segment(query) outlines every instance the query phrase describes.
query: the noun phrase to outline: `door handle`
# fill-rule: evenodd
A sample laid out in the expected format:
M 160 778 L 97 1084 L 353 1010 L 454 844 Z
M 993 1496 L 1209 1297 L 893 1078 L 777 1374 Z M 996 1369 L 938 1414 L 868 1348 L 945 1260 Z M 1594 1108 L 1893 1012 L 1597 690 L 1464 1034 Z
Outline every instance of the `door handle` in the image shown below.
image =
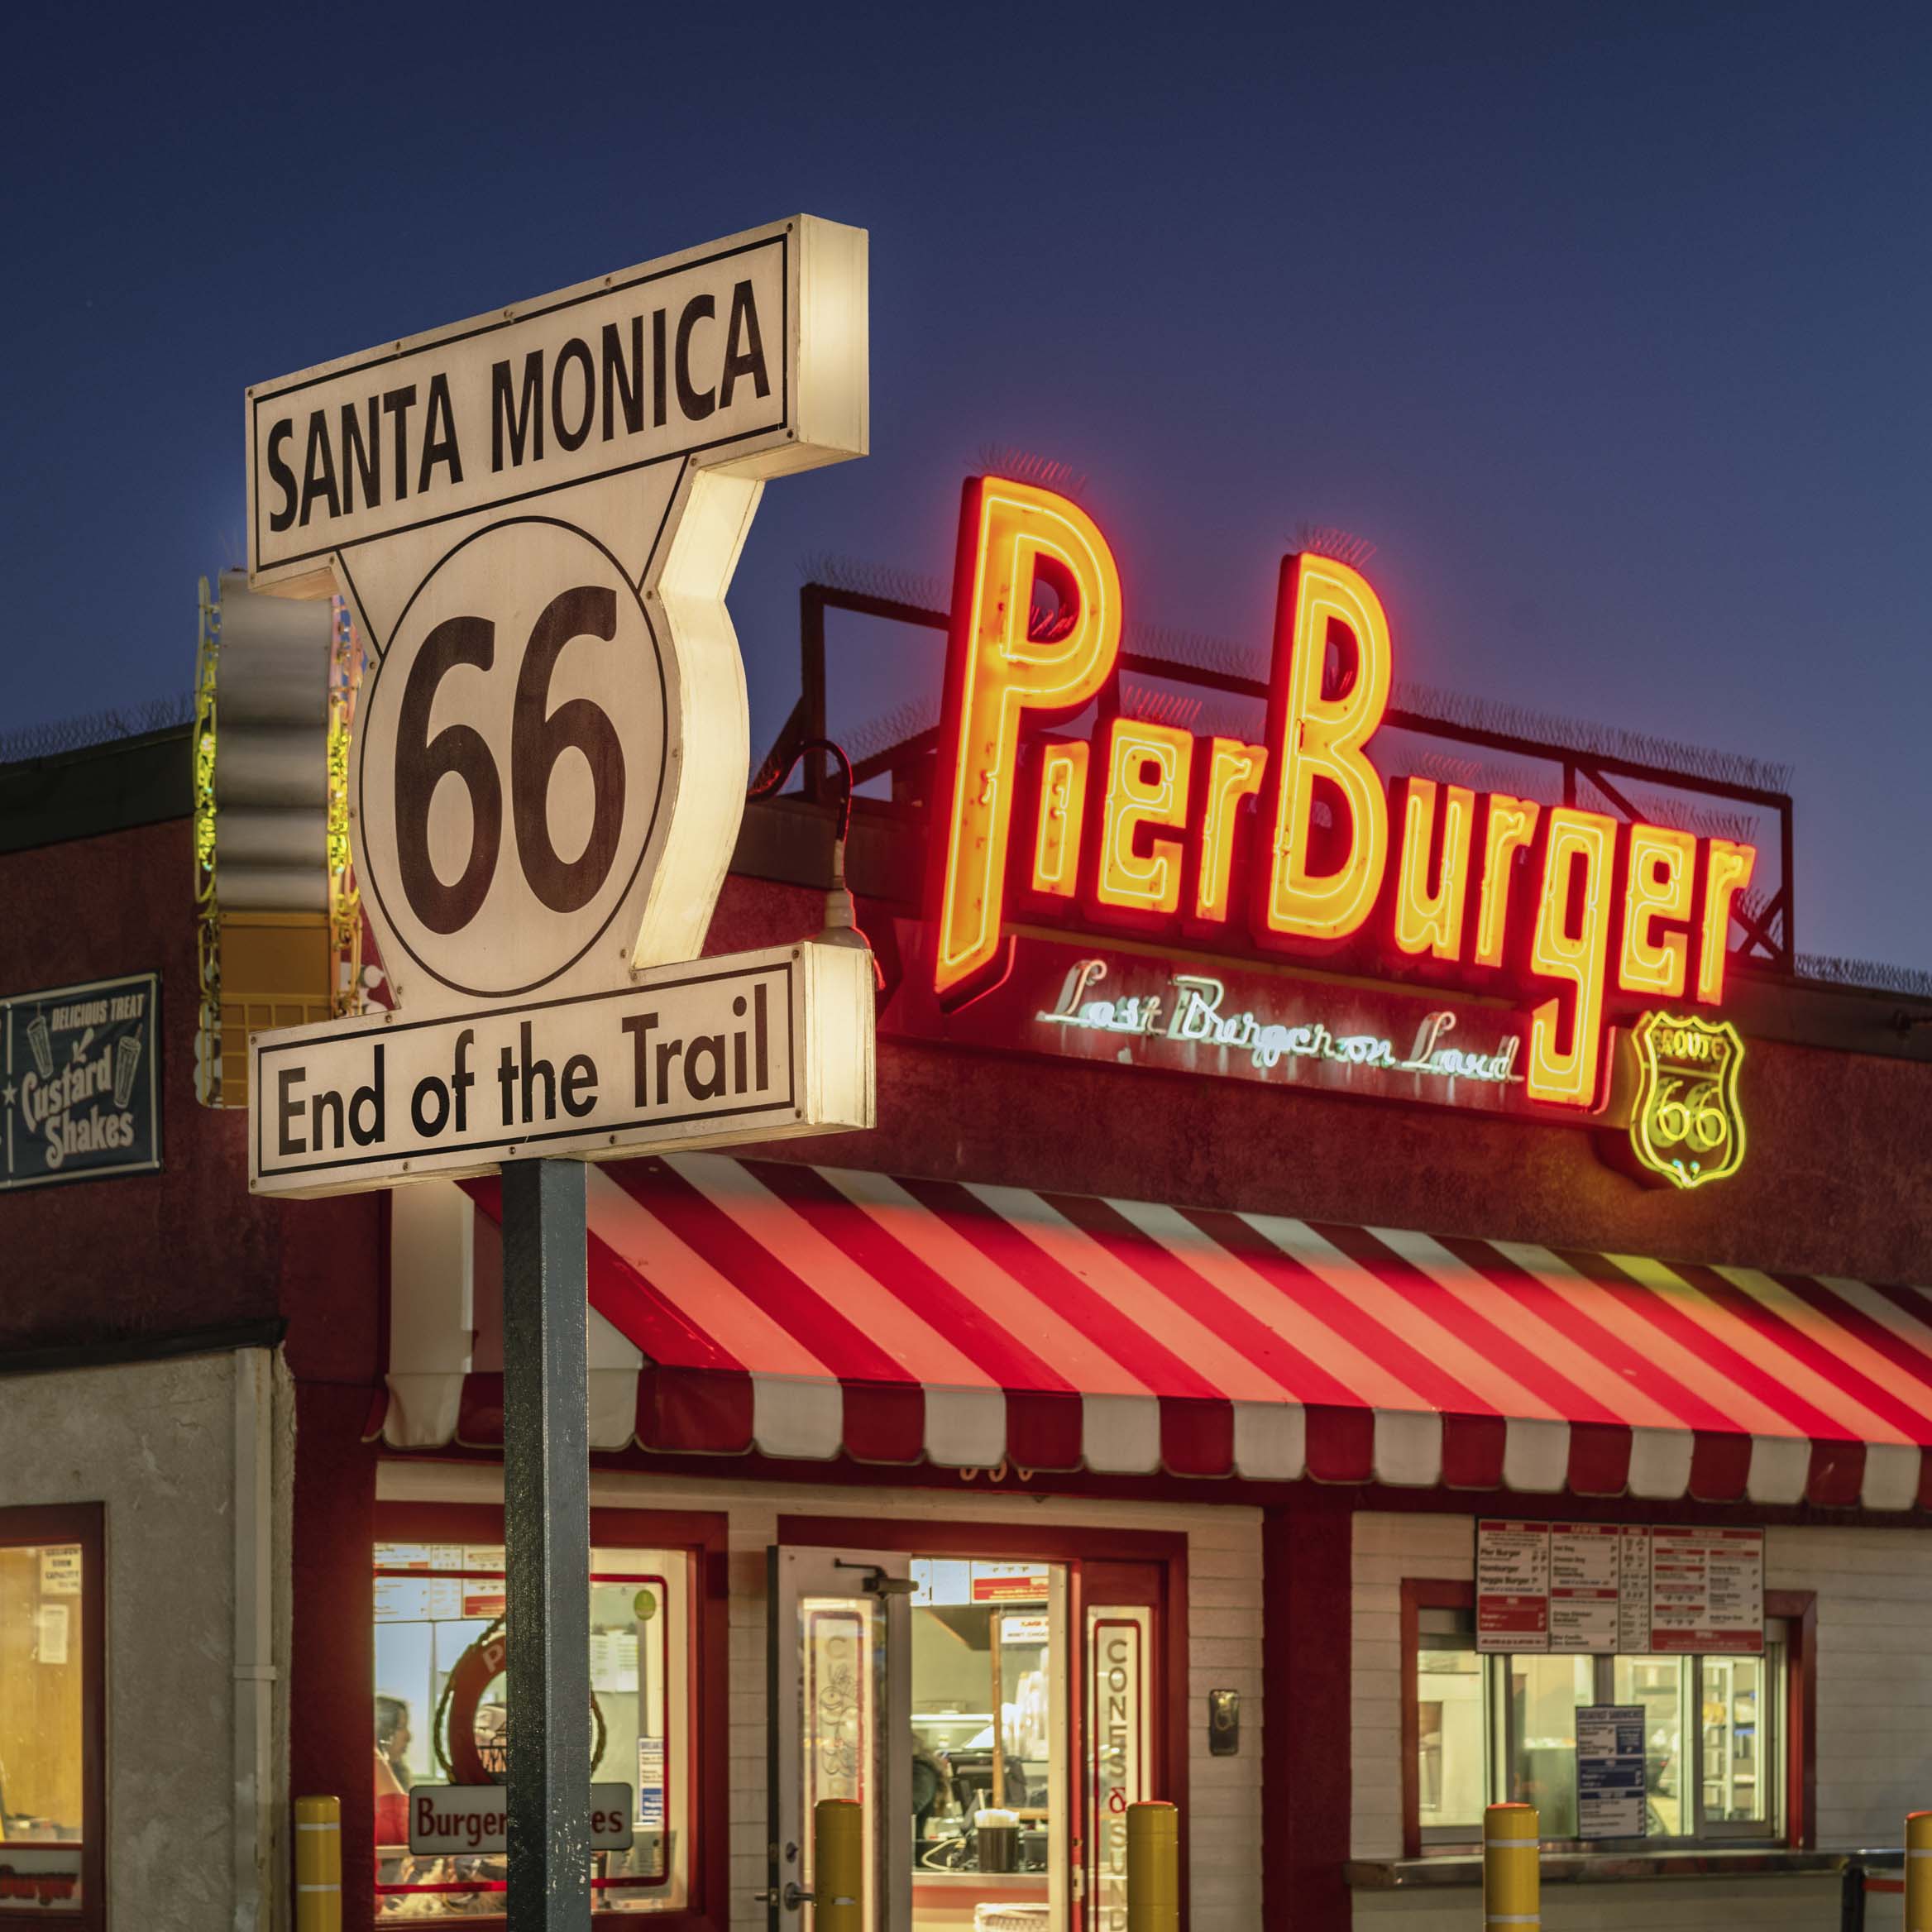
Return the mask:
M 811 1890 L 801 1887 L 795 1882 L 788 1881 L 782 1891 L 775 1894 L 770 1888 L 760 1890 L 752 1894 L 755 1902 L 771 1904 L 775 1896 L 786 1910 L 796 1911 L 803 1903 L 814 1902 L 814 1895 Z
M 834 1559 L 834 1568 L 858 1571 L 865 1575 L 862 1588 L 867 1594 L 882 1599 L 912 1596 L 920 1586 L 912 1577 L 891 1577 L 878 1565 L 853 1562 L 841 1558 Z

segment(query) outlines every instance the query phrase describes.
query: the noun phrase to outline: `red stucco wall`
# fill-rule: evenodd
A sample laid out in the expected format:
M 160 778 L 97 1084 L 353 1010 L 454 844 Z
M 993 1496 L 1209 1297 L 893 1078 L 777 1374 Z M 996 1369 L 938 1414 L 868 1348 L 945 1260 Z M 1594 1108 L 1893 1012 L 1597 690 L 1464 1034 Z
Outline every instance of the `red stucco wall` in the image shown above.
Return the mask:
M 381 1207 L 377 1196 L 282 1205 L 254 1200 L 246 1192 L 246 1113 L 203 1108 L 193 1095 L 193 1046 L 198 999 L 189 822 L 184 820 L 0 856 L 0 993 L 10 994 L 153 968 L 161 973 L 164 1168 L 157 1174 L 22 1191 L 0 1198 L 0 1351 L 122 1341 L 289 1316 L 290 1360 L 298 1375 L 367 1382 L 376 1370 L 375 1295 Z

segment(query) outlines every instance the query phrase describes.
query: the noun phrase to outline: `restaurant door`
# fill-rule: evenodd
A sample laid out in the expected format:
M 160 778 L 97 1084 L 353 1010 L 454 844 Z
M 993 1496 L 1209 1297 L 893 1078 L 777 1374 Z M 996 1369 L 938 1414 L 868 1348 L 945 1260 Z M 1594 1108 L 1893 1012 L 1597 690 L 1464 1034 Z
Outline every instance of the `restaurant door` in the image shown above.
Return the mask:
M 772 1879 L 766 1896 L 772 1932 L 808 1932 L 814 1924 L 811 1829 L 815 1805 L 829 1796 L 863 1805 L 864 1932 L 1120 1932 L 1125 1925 L 1125 1806 L 1155 1792 L 1152 1677 L 1162 1574 L 1157 1565 L 778 1546 L 771 1552 Z
M 912 1815 L 912 1764 L 907 1751 L 899 1748 L 910 1706 L 909 1559 L 901 1553 L 774 1547 L 770 1552 L 769 1700 L 771 1810 L 768 1923 L 773 1932 L 810 1932 L 815 1916 L 808 1896 L 815 1889 L 811 1825 L 819 1801 L 828 1798 L 854 1800 L 863 1807 L 862 1932 L 905 1932 L 911 1910 L 911 1841 L 905 1830 L 893 1827 Z

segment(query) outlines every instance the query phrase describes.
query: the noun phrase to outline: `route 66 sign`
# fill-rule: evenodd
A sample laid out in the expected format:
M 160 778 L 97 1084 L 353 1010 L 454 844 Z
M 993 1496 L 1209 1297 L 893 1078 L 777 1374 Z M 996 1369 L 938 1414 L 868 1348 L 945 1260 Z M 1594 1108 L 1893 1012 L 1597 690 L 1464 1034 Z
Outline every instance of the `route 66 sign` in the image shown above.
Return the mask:
M 1738 1172 L 1744 1157 L 1746 1135 L 1737 1085 L 1745 1050 L 1732 1023 L 1651 1011 L 1639 1020 L 1633 1033 L 1638 1070 L 1630 1131 L 1632 1150 L 1643 1166 L 1676 1187 L 1690 1189 Z
M 699 954 L 737 835 L 750 762 L 744 668 L 724 599 L 766 479 L 863 454 L 868 442 L 866 233 L 804 215 L 255 386 L 246 395 L 251 586 L 289 596 L 345 595 L 367 652 L 348 777 L 356 874 L 421 1083 L 441 1080 L 441 1105 L 419 1084 L 391 1104 L 372 1061 L 339 1065 L 323 1088 L 326 1028 L 267 1101 L 275 1132 L 256 1128 L 258 1186 L 285 1153 L 320 1191 L 329 1147 L 347 1155 L 360 1093 L 371 1180 L 389 1173 L 404 1141 L 458 1172 L 481 1034 L 424 1035 L 424 1022 L 530 1011 L 519 1063 L 551 1071 L 519 1107 L 507 1078 L 490 1146 L 538 1150 L 546 1126 L 568 1143 L 615 1147 L 675 1083 L 642 1068 L 615 1117 L 618 1047 L 608 1036 L 585 1112 L 558 1117 L 553 1088 L 584 1015 L 571 1002 L 600 999 Z M 676 980 L 694 1045 L 758 1038 L 767 1071 L 775 1054 L 807 1052 L 816 988 L 842 982 L 837 962 L 763 979 L 768 961 L 724 994 Z M 785 1090 L 820 1091 L 799 1060 Z M 720 1100 L 701 1070 L 693 1104 Z
M 256 590 L 348 597 L 368 654 L 349 790 L 358 879 L 398 1003 L 414 1017 L 541 991 L 550 996 L 619 986 L 636 968 L 690 958 L 700 948 L 735 837 L 748 769 L 743 665 L 723 599 L 766 478 L 865 453 L 868 436 L 865 232 L 801 216 L 299 373 L 248 391 L 251 583 Z

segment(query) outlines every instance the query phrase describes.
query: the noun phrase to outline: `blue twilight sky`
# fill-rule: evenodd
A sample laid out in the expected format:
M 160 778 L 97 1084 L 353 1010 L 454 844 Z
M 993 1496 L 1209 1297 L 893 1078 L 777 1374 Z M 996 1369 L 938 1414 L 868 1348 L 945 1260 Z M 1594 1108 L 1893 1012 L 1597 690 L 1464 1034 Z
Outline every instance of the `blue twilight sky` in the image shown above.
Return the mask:
M 944 576 L 959 479 L 990 444 L 1066 461 L 1121 560 L 1131 617 L 1265 643 L 1279 554 L 1304 522 L 1341 526 L 1371 541 L 1404 677 L 1794 763 L 1801 947 L 1932 966 L 1921 852 L 1932 805 L 1926 480 L 1932 299 L 1932 9 L 1858 4 L 853 7 L 158 8 L 141 17 L 36 8 L 10 22 L 0 233 L 12 298 L 0 318 L 1 532 L 15 640 L 0 729 L 187 688 L 198 575 L 242 560 L 243 385 L 801 209 L 872 231 L 873 456 L 769 490 L 733 594 L 761 749 L 795 689 L 796 591 L 805 558 L 825 551 Z M 904 694 L 868 656 L 882 699 Z

